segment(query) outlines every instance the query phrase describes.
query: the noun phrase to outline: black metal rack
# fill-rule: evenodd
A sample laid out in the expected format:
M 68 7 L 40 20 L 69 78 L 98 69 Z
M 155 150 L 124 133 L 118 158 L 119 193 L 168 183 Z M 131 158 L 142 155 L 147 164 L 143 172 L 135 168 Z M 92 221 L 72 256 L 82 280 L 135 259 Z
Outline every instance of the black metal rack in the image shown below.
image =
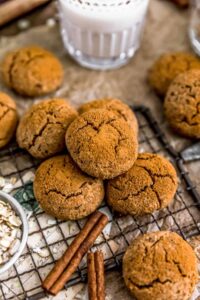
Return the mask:
M 159 125 L 152 115 L 149 109 L 143 106 L 134 107 L 139 123 L 139 142 L 141 151 L 158 153 L 168 157 L 176 166 L 179 174 L 180 182 L 178 190 L 175 197 L 174 203 L 167 208 L 157 213 L 143 217 L 136 218 L 131 216 L 119 217 L 114 215 L 112 220 L 110 220 L 111 232 L 109 236 L 103 233 L 94 246 L 102 249 L 105 254 L 105 265 L 106 271 L 116 268 L 120 268 L 121 264 L 121 259 L 125 250 L 130 243 L 137 235 L 153 230 L 165 230 L 167 229 L 178 232 L 184 239 L 200 234 L 200 197 L 196 189 L 193 185 L 189 175 L 184 166 L 184 162 L 179 154 L 170 144 L 161 130 Z M 55 254 L 52 250 L 54 246 L 59 246 L 60 250 L 58 257 L 62 254 L 71 241 L 82 228 L 84 221 L 73 222 L 73 226 L 77 229 L 71 234 L 66 234 L 67 222 L 56 220 L 54 224 L 45 226 L 40 222 L 46 215 L 43 211 L 33 212 L 31 217 L 34 222 L 36 229 L 30 232 L 29 239 L 39 236 L 43 243 L 41 249 L 48 251 L 48 259 L 39 261 L 36 258 L 37 255 L 32 252 L 29 241 L 20 261 L 9 272 L 9 278 L 4 277 L 0 282 L 0 299 L 4 300 L 17 299 L 25 299 L 34 300 L 42 298 L 45 294 L 42 290 L 41 283 L 47 272 L 51 269 L 57 258 Z M 31 170 L 34 172 L 39 163 L 22 150 L 18 148 L 15 143 L 8 148 L 0 152 L 0 176 L 9 177 L 17 177 L 20 183 L 16 190 L 22 189 L 27 196 L 27 203 L 31 203 L 30 195 L 27 191 L 31 189 L 31 184 L 24 182 L 23 176 L 26 172 Z M 86 263 L 84 259 L 77 271 L 73 276 L 66 287 L 73 285 L 80 282 L 85 282 L 87 274 Z M 49 237 L 55 229 L 60 237 L 55 241 L 49 241 Z M 21 271 L 20 264 L 28 262 L 31 267 L 25 271 Z M 4 164 L 10 164 L 6 175 L 5 172 Z M 105 203 L 101 208 L 109 210 Z M 180 215 L 184 213 L 186 217 L 182 220 Z M 26 166 L 22 168 L 21 163 L 22 159 Z M 118 246 L 114 249 L 113 244 Z M 187 194 L 187 201 L 184 199 Z

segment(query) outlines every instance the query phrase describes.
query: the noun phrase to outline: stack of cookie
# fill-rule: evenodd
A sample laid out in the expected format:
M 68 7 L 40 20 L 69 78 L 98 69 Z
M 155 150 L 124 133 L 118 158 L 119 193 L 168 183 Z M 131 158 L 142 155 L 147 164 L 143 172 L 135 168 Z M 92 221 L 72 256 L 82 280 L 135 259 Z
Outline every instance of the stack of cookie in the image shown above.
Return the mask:
M 173 198 L 177 187 L 177 178 L 175 169 L 166 159 L 155 154 L 138 154 L 138 126 L 135 114 L 128 106 L 118 99 L 111 98 L 107 99 L 98 99 L 82 105 L 77 111 L 64 99 L 55 98 L 42 101 L 32 106 L 22 117 L 17 128 L 16 138 L 19 146 L 27 151 L 35 158 L 45 160 L 37 170 L 34 183 L 34 193 L 37 200 L 46 212 L 60 219 L 76 220 L 88 216 L 100 206 L 106 193 L 106 200 L 113 210 L 121 214 L 142 215 L 166 207 Z M 37 46 L 28 46 L 7 54 L 2 65 L 2 77 L 7 85 L 21 95 L 32 97 L 42 96 L 57 89 L 62 84 L 63 72 L 62 65 L 54 55 Z M 1 141 L 2 146 L 6 145 L 15 131 L 18 119 L 14 102 L 6 95 L 0 94 L 1 114 L 0 127 L 5 128 Z
M 191 54 L 179 52 L 174 53 L 164 54 L 157 60 L 150 70 L 149 75 L 149 81 L 152 86 L 160 96 L 165 97 L 164 104 L 164 112 L 167 120 L 171 128 L 177 133 L 185 137 L 193 139 L 200 139 L 200 60 Z
M 104 198 L 105 192 L 103 180 L 112 178 L 118 176 L 127 171 L 132 167 L 137 157 L 138 151 L 137 133 L 138 131 L 137 122 L 135 116 L 129 107 L 117 99 L 109 99 L 93 101 L 80 107 L 77 113 L 66 101 L 59 99 L 41 101 L 29 109 L 22 118 L 17 129 L 17 140 L 20 147 L 26 149 L 33 157 L 45 159 L 49 158 L 41 164 L 36 173 L 34 184 L 34 190 L 35 196 L 44 210 L 48 213 L 60 219 L 65 219 L 76 220 L 87 216 L 97 209 L 101 204 Z M 68 154 L 55 155 L 68 149 Z
M 138 124 L 134 113 L 128 106 L 118 99 L 100 99 L 84 104 L 76 111 L 64 99 L 56 99 L 46 100 L 32 106 L 22 117 L 17 130 L 17 140 L 20 147 L 25 149 L 34 157 L 46 160 L 41 164 L 36 173 L 34 184 L 35 197 L 46 212 L 60 219 L 76 220 L 87 216 L 97 209 L 101 204 L 105 195 L 108 203 L 113 209 L 121 214 L 142 215 L 166 207 L 173 198 L 177 188 L 177 176 L 174 168 L 169 161 L 159 155 L 147 153 L 138 154 Z M 67 150 L 67 154 L 56 155 Z

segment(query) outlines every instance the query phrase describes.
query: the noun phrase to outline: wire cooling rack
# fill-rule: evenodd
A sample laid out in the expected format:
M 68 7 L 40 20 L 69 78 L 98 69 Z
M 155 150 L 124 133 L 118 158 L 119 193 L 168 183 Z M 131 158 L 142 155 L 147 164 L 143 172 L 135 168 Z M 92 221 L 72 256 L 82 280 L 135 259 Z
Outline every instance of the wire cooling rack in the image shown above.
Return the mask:
M 139 137 L 140 151 L 151 152 L 158 153 L 170 159 L 177 168 L 180 180 L 179 187 L 172 204 L 167 208 L 153 214 L 142 217 L 135 218 L 130 216 L 122 217 L 113 215 L 113 217 L 102 234 L 97 240 L 94 247 L 102 250 L 105 258 L 105 267 L 107 271 L 116 268 L 120 268 L 122 256 L 127 247 L 135 237 L 146 232 L 158 230 L 170 230 L 175 231 L 185 239 L 200 234 L 200 197 L 197 192 L 196 187 L 191 182 L 189 174 L 185 169 L 183 161 L 177 152 L 170 145 L 153 116 L 148 108 L 142 106 L 134 108 L 139 124 Z M 1 278 L 0 285 L 0 299 L 4 300 L 15 299 L 24 299 L 35 300 L 46 296 L 41 287 L 41 282 L 57 260 L 67 248 L 73 239 L 80 231 L 85 221 L 69 222 L 56 220 L 46 215 L 42 210 L 36 211 L 31 214 L 29 221 L 30 231 L 27 246 L 23 254 L 14 266 Z M 27 205 L 32 206 L 35 210 L 35 204 L 32 192 L 32 183 L 26 183 L 24 178 L 27 172 L 34 172 L 39 163 L 14 144 L 7 149 L 0 152 L 0 176 L 9 178 L 16 177 L 19 183 L 15 191 L 21 191 Z M 76 273 L 75 273 L 66 287 L 73 285 L 80 282 L 85 282 L 87 274 L 86 259 L 84 258 Z M 112 215 L 105 203 L 101 209 L 107 211 L 112 217 Z

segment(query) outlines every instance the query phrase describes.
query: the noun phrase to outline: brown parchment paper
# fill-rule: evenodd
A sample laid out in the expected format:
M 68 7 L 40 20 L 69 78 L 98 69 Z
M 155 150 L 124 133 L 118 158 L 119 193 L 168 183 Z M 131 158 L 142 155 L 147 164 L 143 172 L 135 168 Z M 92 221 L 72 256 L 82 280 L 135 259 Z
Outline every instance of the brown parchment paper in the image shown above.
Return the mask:
M 152 63 L 161 53 L 171 51 L 186 50 L 191 51 L 187 32 L 188 32 L 189 10 L 179 10 L 172 4 L 162 0 L 150 0 L 150 4 L 145 31 L 141 47 L 135 56 L 128 65 L 118 70 L 103 72 L 88 70 L 80 67 L 66 54 L 60 36 L 58 27 L 50 28 L 47 26 L 39 27 L 30 30 L 17 36 L 9 38 L 5 37 L 0 37 L 0 60 L 9 51 L 18 47 L 29 44 L 37 44 L 43 46 L 56 54 L 61 60 L 64 66 L 65 72 L 65 78 L 63 86 L 55 93 L 47 97 L 54 96 L 67 98 L 76 106 L 91 99 L 107 96 L 118 97 L 130 104 L 143 104 L 151 108 L 152 112 L 163 128 L 173 146 L 180 150 L 191 143 L 191 142 L 176 136 L 169 130 L 164 120 L 162 112 L 162 102 L 151 89 L 148 84 L 146 79 L 148 70 Z M 121 275 L 117 272 L 112 272 L 107 275 L 106 282 L 107 300 L 121 299 L 126 300 L 132 299 L 125 289 Z M 57 295 L 54 299 L 87 299 L 86 291 L 84 285 L 79 285 Z M 6 88 L 0 80 L 0 90 L 7 92 L 16 99 L 19 111 L 21 113 L 34 102 L 41 99 L 34 99 L 22 98 Z M 196 163 L 189 167 L 198 186 L 200 179 L 198 175 L 200 164 Z M 199 239 L 193 239 L 193 245 L 198 249 Z

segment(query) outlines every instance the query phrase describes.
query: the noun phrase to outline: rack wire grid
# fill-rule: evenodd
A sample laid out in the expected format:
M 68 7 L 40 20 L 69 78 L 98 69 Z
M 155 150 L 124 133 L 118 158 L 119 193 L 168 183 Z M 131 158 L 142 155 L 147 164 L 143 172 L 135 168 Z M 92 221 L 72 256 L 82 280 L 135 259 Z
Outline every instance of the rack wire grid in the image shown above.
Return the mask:
M 151 152 L 160 154 L 170 159 L 176 167 L 179 175 L 180 181 L 178 190 L 172 203 L 166 208 L 158 212 L 142 217 L 122 216 L 124 217 L 113 215 L 108 224 L 109 232 L 105 230 L 96 241 L 94 247 L 102 250 L 105 258 L 105 267 L 106 271 L 117 268 L 120 269 L 122 256 L 127 247 L 136 236 L 150 231 L 163 230 L 170 230 L 175 231 L 185 239 L 200 234 L 199 212 L 200 204 L 200 197 L 185 168 L 184 163 L 180 156 L 169 143 L 160 128 L 157 122 L 153 117 L 149 109 L 143 106 L 133 107 L 139 123 L 139 137 L 140 151 Z M 55 262 L 62 254 L 70 244 L 74 238 L 80 231 L 84 224 L 85 220 L 82 220 L 74 222 L 51 219 L 50 223 L 46 220 L 50 217 L 40 210 L 33 212 L 29 220 L 30 229 L 28 242 L 25 250 L 23 254 L 14 266 L 8 272 L 4 274 L 0 282 L 0 299 L 4 300 L 17 299 L 25 299 L 34 300 L 42 298 L 45 294 L 41 287 L 41 283 L 53 266 Z M 29 199 L 30 195 L 26 193 L 26 189 L 31 188 L 32 184 L 24 182 L 24 174 L 30 170 L 34 172 L 39 163 L 24 151 L 18 148 L 17 144 L 12 144 L 9 148 L 0 152 L 0 175 L 8 178 L 15 177 L 20 181 L 20 186 L 17 187 L 15 193 L 19 188 L 24 189 L 26 197 L 27 203 L 32 203 L 33 199 Z M 86 282 L 87 272 L 86 259 L 84 258 L 76 273 L 72 277 L 65 288 L 81 282 Z M 33 251 L 33 246 L 40 247 L 41 250 L 46 252 L 48 256 L 42 257 Z M 105 202 L 100 209 L 105 210 L 112 216 Z M 4 167 L 6 163 L 10 167 Z

